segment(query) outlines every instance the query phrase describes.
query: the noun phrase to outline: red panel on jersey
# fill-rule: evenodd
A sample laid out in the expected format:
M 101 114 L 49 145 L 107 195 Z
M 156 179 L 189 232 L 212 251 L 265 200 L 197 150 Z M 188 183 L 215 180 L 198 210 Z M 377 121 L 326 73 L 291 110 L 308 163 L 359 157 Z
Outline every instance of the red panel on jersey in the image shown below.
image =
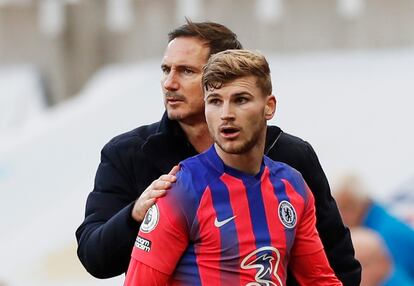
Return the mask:
M 273 186 L 269 178 L 269 170 L 266 166 L 262 178 L 262 196 L 265 208 L 266 214 L 267 223 L 269 230 L 272 246 L 279 250 L 281 258 L 286 256 L 286 242 L 285 229 L 284 227 L 278 218 L 278 208 L 279 202 L 275 194 Z M 277 271 L 278 277 L 286 277 L 286 269 L 284 268 L 284 264 L 281 260 Z M 276 280 L 276 276 L 272 275 L 272 281 L 279 284 L 280 282 Z
M 200 278 L 203 285 L 220 285 L 220 257 L 221 253 L 220 234 L 219 229 L 214 226 L 214 220 L 217 216 L 213 205 L 210 188 L 207 188 L 200 202 L 200 206 L 197 213 L 197 218 L 199 222 L 199 233 L 201 238 L 204 238 L 195 246 L 195 251 L 197 255 L 197 263 L 199 267 Z

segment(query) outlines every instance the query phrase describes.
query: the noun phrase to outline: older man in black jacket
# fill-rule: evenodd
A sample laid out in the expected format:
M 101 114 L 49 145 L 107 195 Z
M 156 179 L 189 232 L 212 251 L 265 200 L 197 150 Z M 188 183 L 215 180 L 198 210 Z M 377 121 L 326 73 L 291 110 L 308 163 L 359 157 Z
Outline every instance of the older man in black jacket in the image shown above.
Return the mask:
M 96 174 L 94 190 L 89 194 L 86 206 L 85 220 L 76 232 L 78 243 L 78 255 L 85 268 L 94 276 L 100 278 L 109 278 L 126 272 L 132 248 L 145 212 L 158 196 L 163 195 L 174 178 L 174 168 L 169 175 L 165 175 L 181 161 L 207 149 L 212 143 L 204 117 L 204 104 L 201 83 L 202 68 L 210 55 L 223 50 L 242 47 L 235 34 L 222 25 L 208 22 L 195 23 L 189 22 L 169 34 L 169 41 L 161 66 L 163 72 L 162 83 L 166 112 L 160 122 L 138 128 L 114 138 L 101 151 L 101 161 Z M 361 272 L 360 264 L 354 257 L 354 252 L 348 229 L 343 224 L 335 202 L 332 198 L 327 180 L 315 153 L 310 144 L 297 137 L 285 133 L 277 126 L 268 126 L 265 152 L 271 159 L 284 162 L 300 171 L 314 194 L 316 207 L 317 227 L 329 261 L 337 276 L 346 285 L 359 285 Z M 287 285 L 297 285 L 290 274 Z

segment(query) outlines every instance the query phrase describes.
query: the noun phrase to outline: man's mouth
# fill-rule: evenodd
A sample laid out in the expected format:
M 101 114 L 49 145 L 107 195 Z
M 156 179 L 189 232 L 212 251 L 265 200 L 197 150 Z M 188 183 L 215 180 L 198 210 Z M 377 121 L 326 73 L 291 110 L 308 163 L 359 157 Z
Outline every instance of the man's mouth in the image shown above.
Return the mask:
M 220 134 L 225 138 L 230 139 L 237 137 L 240 132 L 240 129 L 236 127 L 232 126 L 223 126 L 218 130 L 220 130 Z
M 185 99 L 181 96 L 166 96 L 165 99 L 166 104 L 171 105 L 171 106 L 178 105 L 185 101 Z
M 169 97 L 165 99 L 167 100 L 166 101 L 170 103 L 178 102 L 182 101 L 184 101 L 178 98 Z
M 176 102 L 180 102 L 185 101 L 185 100 L 184 96 L 183 96 L 179 94 L 173 94 L 168 92 L 165 94 L 165 98 L 167 102 L 172 102 L 170 103 Z
M 178 97 L 166 97 L 167 101 L 183 101 L 183 99 Z

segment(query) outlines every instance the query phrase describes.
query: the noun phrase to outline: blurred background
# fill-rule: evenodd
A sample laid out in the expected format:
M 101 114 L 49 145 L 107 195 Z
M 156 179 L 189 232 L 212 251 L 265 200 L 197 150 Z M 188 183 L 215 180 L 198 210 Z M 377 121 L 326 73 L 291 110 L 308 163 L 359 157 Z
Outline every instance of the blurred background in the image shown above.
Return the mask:
M 82 222 L 87 194 L 92 190 L 94 177 L 103 145 L 114 136 L 139 126 L 159 120 L 163 112 L 159 67 L 169 31 L 184 23 L 185 15 L 195 21 L 218 21 L 233 30 L 246 48 L 260 50 L 266 55 L 271 66 L 274 88 L 278 101 L 277 115 L 271 123 L 278 125 L 286 132 L 299 136 L 313 145 L 334 191 L 339 177 L 351 173 L 364 182 L 364 191 L 394 216 L 411 227 L 414 223 L 414 109 L 414 1 L 408 0 L 82 0 L 0 0 L 0 285 L 122 285 L 123 276 L 105 280 L 94 279 L 84 270 L 76 256 L 75 228 Z

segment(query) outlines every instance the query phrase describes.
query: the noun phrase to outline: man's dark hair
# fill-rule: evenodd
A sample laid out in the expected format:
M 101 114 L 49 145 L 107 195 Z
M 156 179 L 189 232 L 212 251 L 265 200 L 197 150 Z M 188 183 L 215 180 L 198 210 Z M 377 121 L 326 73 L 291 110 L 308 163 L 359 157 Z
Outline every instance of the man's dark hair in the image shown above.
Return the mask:
M 205 91 L 219 89 L 225 84 L 230 82 L 236 79 L 248 76 L 252 76 L 256 77 L 256 85 L 261 90 L 263 95 L 266 96 L 271 95 L 272 91 L 272 85 L 269 65 L 265 57 L 261 53 L 253 51 L 240 49 L 236 50 L 228 50 L 220 52 L 211 56 L 203 69 L 202 81 L 202 85 Z
M 181 37 L 195 37 L 200 39 L 206 42 L 210 49 L 210 56 L 219 52 L 230 49 L 242 49 L 242 44 L 238 40 L 236 34 L 229 29 L 223 25 L 213 22 L 192 22 L 190 19 L 186 18 L 186 24 L 183 25 L 175 29 L 168 34 L 169 42 L 176 38 Z

